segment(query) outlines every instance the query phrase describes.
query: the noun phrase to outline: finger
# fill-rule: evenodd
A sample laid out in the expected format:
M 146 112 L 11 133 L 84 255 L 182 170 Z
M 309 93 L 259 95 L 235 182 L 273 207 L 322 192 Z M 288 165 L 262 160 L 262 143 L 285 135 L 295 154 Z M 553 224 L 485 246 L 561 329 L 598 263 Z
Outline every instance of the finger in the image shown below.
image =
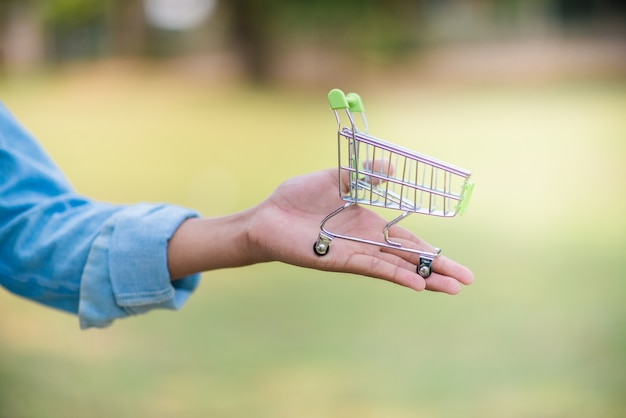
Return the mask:
M 413 274 L 417 274 L 417 264 L 409 259 L 410 253 L 403 251 L 395 251 L 401 255 L 399 256 L 393 253 L 394 250 L 390 250 L 385 248 L 381 248 L 381 252 L 379 256 L 391 264 L 396 266 Z
M 391 254 L 413 265 L 413 270 L 415 270 L 416 266 L 420 264 L 422 253 L 427 253 L 436 254 L 437 250 L 431 246 L 417 238 L 415 238 L 418 242 L 414 240 L 408 240 L 403 238 L 393 237 L 388 238 L 395 243 L 400 244 L 397 248 L 391 247 L 384 247 L 381 251 Z
M 350 175 L 348 170 L 342 169 L 340 171 L 339 180 L 341 184 L 340 183 L 340 188 L 342 193 L 348 193 L 350 186 Z M 337 177 L 336 171 L 333 171 L 333 175 Z
M 385 182 L 390 178 L 394 176 L 395 170 L 391 160 L 385 159 L 376 159 L 372 161 L 368 160 L 363 162 L 363 172 L 372 174 L 372 176 L 366 176 L 362 179 L 366 182 L 375 186 L 379 185 Z
M 459 277 L 447 275 L 440 272 L 435 272 L 433 267 L 433 272 L 429 277 L 424 280 L 427 290 L 455 295 L 459 293 L 461 289 L 461 284 L 468 284 L 472 282 L 463 283 L 468 280 L 459 273 Z M 381 253 L 392 257 L 392 263 L 415 276 L 421 277 L 416 272 L 416 263 L 419 263 L 419 254 L 409 252 L 400 250 L 384 249 Z M 471 272 L 466 268 L 446 258 L 443 264 L 447 267 L 446 270 L 456 272 L 457 268 L 467 271 L 471 277 Z M 417 260 L 412 263 L 409 259 Z
M 414 234 L 408 230 L 395 225 L 389 229 L 389 236 L 392 241 L 402 241 L 403 245 L 406 245 L 410 248 L 427 252 L 436 253 L 437 249 L 429 243 Z
M 432 265 L 433 271 L 453 278 L 465 285 L 469 285 L 473 282 L 474 278 L 472 271 L 463 265 L 443 255 L 438 255 L 434 260 Z M 394 229 L 394 235 L 397 234 L 398 238 L 390 238 L 400 243 L 403 247 L 415 249 L 421 251 L 436 253 L 436 249 L 426 242 L 415 236 L 408 231 L 401 228 Z M 398 250 L 391 250 L 396 255 L 416 264 L 420 263 L 420 255 L 414 253 Z
M 454 278 L 459 282 L 465 285 L 469 285 L 474 281 L 474 276 L 471 270 L 457 262 L 443 255 L 438 255 L 432 263 L 433 271 L 442 275 Z
M 436 272 L 434 268 L 432 274 L 425 279 L 426 289 L 433 291 L 451 294 L 457 294 L 461 289 L 461 284 L 470 284 L 471 280 L 469 281 L 460 274 L 448 275 L 441 272 Z M 390 262 L 407 271 L 419 276 L 417 272 L 417 268 L 420 258 L 419 254 L 409 252 L 400 250 L 393 250 L 385 249 L 384 252 L 389 252 L 387 255 L 392 257 Z M 464 267 L 447 259 L 447 261 L 454 267 L 461 267 L 462 270 L 466 270 L 471 276 L 471 272 Z M 410 261 L 406 258 L 411 258 L 416 261 Z M 446 271 L 454 270 L 454 268 L 450 268 Z M 391 252 L 398 254 L 399 256 L 394 255 Z
M 426 281 L 420 276 L 416 274 L 414 266 L 408 262 L 406 265 L 399 265 L 390 260 L 390 255 L 380 252 L 378 256 L 374 256 L 362 254 L 355 254 L 350 259 L 348 269 L 354 273 L 395 283 L 418 291 L 423 291 L 426 287 Z
M 432 291 L 446 293 L 452 295 L 458 294 L 461 290 L 461 283 L 454 278 L 436 273 L 432 273 L 426 280 L 426 289 Z

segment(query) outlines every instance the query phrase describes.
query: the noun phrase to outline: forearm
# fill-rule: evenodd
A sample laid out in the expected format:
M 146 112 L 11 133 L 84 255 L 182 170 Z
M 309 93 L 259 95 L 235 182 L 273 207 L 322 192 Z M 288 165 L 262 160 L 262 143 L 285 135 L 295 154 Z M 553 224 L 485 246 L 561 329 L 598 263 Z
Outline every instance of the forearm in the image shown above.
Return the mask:
M 249 247 L 248 232 L 251 220 L 254 215 L 254 209 L 250 209 L 231 215 L 214 218 L 196 218 L 188 219 L 182 223 L 168 242 L 167 255 L 168 269 L 173 280 L 192 274 L 211 270 L 249 265 L 260 261 Z

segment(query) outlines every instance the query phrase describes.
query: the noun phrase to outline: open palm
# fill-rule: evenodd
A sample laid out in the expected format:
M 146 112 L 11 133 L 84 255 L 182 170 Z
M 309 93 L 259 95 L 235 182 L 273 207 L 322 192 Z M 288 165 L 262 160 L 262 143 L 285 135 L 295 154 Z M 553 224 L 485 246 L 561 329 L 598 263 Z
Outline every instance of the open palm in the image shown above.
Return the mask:
M 419 254 L 345 240 L 335 240 L 328 254 L 321 257 L 315 254 L 313 246 L 320 231 L 319 226 L 322 219 L 332 211 L 345 203 L 339 198 L 337 169 L 318 172 L 289 179 L 279 186 L 269 198 L 253 209 L 255 213 L 249 229 L 249 237 L 251 244 L 261 261 L 274 260 L 299 266 L 331 271 L 353 273 L 389 281 L 417 290 L 425 289 L 455 294 L 459 292 L 462 284 L 469 285 L 473 280 L 473 275 L 469 269 L 441 255 L 435 259 L 432 266 L 434 272 L 427 280 L 416 274 L 416 266 L 419 262 Z M 362 206 L 354 205 L 338 216 L 342 233 L 380 242 L 383 229 L 388 221 L 372 211 Z M 393 226 L 389 232 L 390 238 L 406 247 L 432 252 L 434 248 L 404 228 Z

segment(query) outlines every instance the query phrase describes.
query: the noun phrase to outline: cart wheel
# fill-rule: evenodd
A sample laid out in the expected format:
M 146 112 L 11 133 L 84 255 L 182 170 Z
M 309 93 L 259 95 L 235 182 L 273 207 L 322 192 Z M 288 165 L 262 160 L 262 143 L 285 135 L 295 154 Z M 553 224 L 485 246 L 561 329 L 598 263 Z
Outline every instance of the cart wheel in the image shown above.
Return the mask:
M 317 242 L 313 245 L 313 249 L 315 253 L 319 256 L 323 256 L 327 254 L 329 250 L 329 245 L 323 242 L 318 242 Z
M 432 261 L 430 260 L 425 259 L 421 258 L 420 260 L 420 264 L 418 265 L 416 270 L 418 274 L 422 277 L 426 279 L 427 278 L 431 275 L 431 265 Z
M 332 237 L 328 235 L 323 232 L 321 232 L 317 240 L 313 246 L 314 252 L 319 256 L 323 256 L 327 254 L 329 250 L 330 244 L 332 240 Z

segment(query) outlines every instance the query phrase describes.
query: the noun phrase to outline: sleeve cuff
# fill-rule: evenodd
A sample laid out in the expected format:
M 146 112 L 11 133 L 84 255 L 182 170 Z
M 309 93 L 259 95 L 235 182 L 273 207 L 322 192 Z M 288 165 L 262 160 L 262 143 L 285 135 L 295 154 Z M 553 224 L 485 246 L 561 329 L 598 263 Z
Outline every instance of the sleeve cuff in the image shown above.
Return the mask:
M 81 280 L 79 308 L 79 320 L 81 329 L 93 327 L 101 328 L 110 325 L 115 319 L 147 312 L 154 309 L 180 309 L 198 285 L 200 278 L 199 273 L 171 282 L 167 265 L 167 243 L 178 227 L 186 219 L 198 216 L 195 212 L 175 206 L 143 204 L 125 207 L 110 218 L 104 225 L 91 247 Z

